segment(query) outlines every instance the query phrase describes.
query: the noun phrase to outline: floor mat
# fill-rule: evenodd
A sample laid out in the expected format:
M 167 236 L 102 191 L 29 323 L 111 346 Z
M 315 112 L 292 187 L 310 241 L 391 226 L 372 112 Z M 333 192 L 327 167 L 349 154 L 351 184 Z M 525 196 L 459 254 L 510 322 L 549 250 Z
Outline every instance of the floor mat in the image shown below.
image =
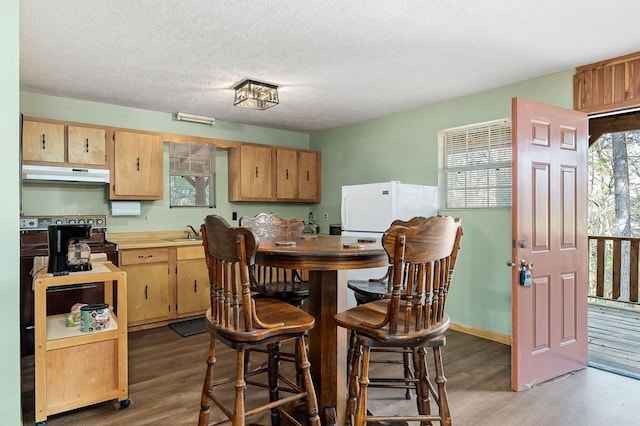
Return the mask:
M 204 317 L 200 318 L 177 322 L 169 324 L 170 328 L 181 336 L 185 337 L 198 334 L 203 333 L 207 331 L 206 323 Z

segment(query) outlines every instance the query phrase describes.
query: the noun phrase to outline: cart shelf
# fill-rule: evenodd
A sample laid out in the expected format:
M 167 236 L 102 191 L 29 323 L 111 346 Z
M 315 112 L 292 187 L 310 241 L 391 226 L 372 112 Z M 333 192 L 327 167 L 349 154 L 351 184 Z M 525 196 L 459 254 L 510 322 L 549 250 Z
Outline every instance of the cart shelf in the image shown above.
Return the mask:
M 34 281 L 35 347 L 35 383 L 36 423 L 43 424 L 50 415 L 113 399 L 119 400 L 121 407 L 129 406 L 128 391 L 127 327 L 127 307 L 126 303 L 127 285 L 126 274 L 110 262 L 95 263 L 92 271 L 74 273 L 64 276 L 54 276 L 45 272 L 38 273 Z M 66 315 L 58 315 L 46 316 L 47 289 L 97 281 L 104 281 L 105 301 L 110 306 L 114 304 L 114 291 L 117 286 L 116 315 L 110 311 L 109 327 L 104 330 L 89 332 L 81 332 L 79 326 L 65 327 Z

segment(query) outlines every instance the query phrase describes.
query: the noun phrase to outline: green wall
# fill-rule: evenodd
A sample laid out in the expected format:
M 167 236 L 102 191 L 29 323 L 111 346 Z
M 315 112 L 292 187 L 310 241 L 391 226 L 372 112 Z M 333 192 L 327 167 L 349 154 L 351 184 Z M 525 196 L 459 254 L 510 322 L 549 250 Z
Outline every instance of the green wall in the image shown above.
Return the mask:
M 108 214 L 108 228 L 110 232 L 135 232 L 185 229 L 189 223 L 197 229 L 207 214 L 219 214 L 231 222 L 231 212 L 238 212 L 238 216 L 255 214 L 262 211 L 269 211 L 289 217 L 298 217 L 306 219 L 312 206 L 307 204 L 237 203 L 228 202 L 227 150 L 216 150 L 216 208 L 169 208 L 168 191 L 168 144 L 164 148 L 164 199 L 159 201 L 142 201 L 141 212 L 149 217 L 149 222 L 143 223 L 142 216 L 110 216 L 109 194 L 107 185 L 98 186 L 74 184 L 24 183 L 23 188 L 23 214 L 28 215 L 61 214 Z M 305 149 L 309 148 L 309 134 L 225 122 L 217 120 L 214 126 L 176 121 L 172 119 L 173 114 L 51 96 L 22 92 L 20 96 L 20 109 L 25 116 L 30 116 L 126 128 L 249 142 L 278 145 Z
M 316 212 L 328 212 L 330 224 L 340 222 L 341 185 L 394 180 L 406 183 L 438 185 L 438 131 L 446 128 L 510 117 L 511 98 L 517 96 L 572 109 L 573 83 L 571 70 L 473 95 L 423 107 L 397 114 L 311 135 L 311 149 L 322 150 L 322 203 L 314 208 Z M 447 303 L 448 310 L 454 322 L 507 335 L 511 335 L 511 271 L 504 265 L 511 255 L 511 210 L 456 210 L 441 213 L 461 217 L 465 232 L 452 290 Z
M 0 142 L 3 148 L 0 163 L 0 179 L 4 184 L 2 195 L 3 207 L 0 211 L 0 239 L 2 246 L 0 261 L 1 278 L 0 283 L 0 322 L 2 326 L 2 343 L 0 347 L 0 382 L 2 386 L 0 393 L 0 425 L 21 425 L 20 378 L 19 303 L 19 242 L 17 230 L 17 221 L 19 214 L 19 28 L 19 0 L 5 0 L 0 3 L 0 50 L 2 57 L 0 61 Z
M 438 131 L 446 128 L 510 117 L 511 97 L 518 96 L 570 108 L 572 104 L 572 70 L 472 95 L 328 131 L 311 134 L 278 130 L 217 121 L 214 127 L 173 121 L 171 114 L 23 92 L 20 96 L 20 109 L 25 115 L 138 129 L 314 149 L 322 151 L 322 203 L 316 204 L 228 203 L 227 198 L 227 152 L 222 150 L 217 153 L 216 166 L 217 207 L 213 209 L 169 209 L 168 200 L 142 202 L 142 213 L 149 216 L 149 223 L 143 223 L 141 217 L 109 217 L 109 231 L 114 232 L 134 232 L 184 229 L 187 224 L 198 225 L 206 214 L 217 213 L 230 220 L 232 210 L 240 215 L 271 211 L 285 216 L 306 218 L 309 211 L 313 212 L 322 232 L 328 232 L 329 225 L 340 222 L 341 185 L 395 180 L 407 183 L 438 185 Z M 448 309 L 454 322 L 507 335 L 511 335 L 511 308 L 510 271 L 505 265 L 511 254 L 511 210 L 488 210 L 442 211 L 461 218 L 466 229 L 455 281 L 448 304 Z M 109 213 L 108 188 L 93 186 L 26 183 L 23 188 L 23 210 L 25 214 Z M 165 177 L 168 169 L 167 155 L 165 155 Z

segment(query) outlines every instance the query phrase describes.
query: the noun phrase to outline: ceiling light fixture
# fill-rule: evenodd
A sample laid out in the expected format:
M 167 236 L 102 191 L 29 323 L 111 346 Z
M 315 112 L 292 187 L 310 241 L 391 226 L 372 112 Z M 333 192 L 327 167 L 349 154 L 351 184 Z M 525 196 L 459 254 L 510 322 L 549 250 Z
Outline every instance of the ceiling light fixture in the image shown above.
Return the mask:
M 258 82 L 253 80 L 246 80 L 235 87 L 235 95 L 234 106 L 237 106 L 251 109 L 264 110 L 273 107 L 279 103 L 278 92 L 277 90 L 278 86 L 270 84 Z
M 175 119 L 178 121 L 185 121 L 204 124 L 211 125 L 215 125 L 215 118 L 206 116 L 187 113 L 177 112 L 175 115 Z

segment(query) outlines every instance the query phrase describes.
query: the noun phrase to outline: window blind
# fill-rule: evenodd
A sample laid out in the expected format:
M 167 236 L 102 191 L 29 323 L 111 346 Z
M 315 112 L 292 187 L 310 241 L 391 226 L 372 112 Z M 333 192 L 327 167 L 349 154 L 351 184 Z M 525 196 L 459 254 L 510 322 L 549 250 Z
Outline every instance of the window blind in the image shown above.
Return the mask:
M 440 131 L 443 150 L 442 173 L 445 197 L 444 202 L 446 208 L 498 208 L 511 206 L 511 122 L 505 119 L 495 121 L 448 129 Z

